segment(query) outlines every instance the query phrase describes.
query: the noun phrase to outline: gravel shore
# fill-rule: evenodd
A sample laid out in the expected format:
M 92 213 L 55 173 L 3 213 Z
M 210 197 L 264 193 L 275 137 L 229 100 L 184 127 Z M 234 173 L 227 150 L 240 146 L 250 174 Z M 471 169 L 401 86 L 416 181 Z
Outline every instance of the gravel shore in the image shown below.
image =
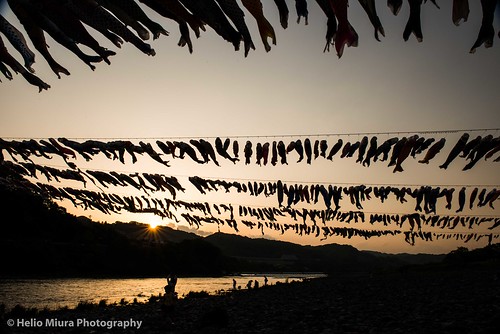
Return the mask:
M 16 315 L 11 312 L 3 315 L 0 332 L 5 333 L 205 333 L 498 333 L 500 328 L 500 289 L 499 270 L 491 267 L 469 268 L 434 268 L 365 274 L 341 274 L 330 277 L 270 286 L 249 290 L 242 290 L 216 296 L 179 299 L 172 310 L 164 311 L 160 302 L 101 307 L 95 306 L 77 310 L 63 310 Z M 6 326 L 9 319 L 16 321 L 34 319 L 34 326 Z M 56 319 L 67 326 L 45 326 L 47 319 Z M 124 329 L 122 321 L 134 320 L 136 325 Z M 86 319 L 88 326 L 77 326 L 76 319 Z M 137 329 L 137 321 L 141 321 L 141 326 Z

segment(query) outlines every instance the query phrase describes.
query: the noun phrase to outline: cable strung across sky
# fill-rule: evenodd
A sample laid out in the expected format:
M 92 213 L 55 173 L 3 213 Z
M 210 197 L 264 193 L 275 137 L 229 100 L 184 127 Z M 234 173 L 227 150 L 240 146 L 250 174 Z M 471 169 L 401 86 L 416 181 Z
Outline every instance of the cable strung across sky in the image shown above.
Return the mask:
M 215 139 L 220 138 L 241 139 L 264 138 L 298 138 L 308 137 L 312 138 L 317 137 L 349 137 L 391 135 L 403 135 L 426 134 L 452 134 L 466 132 L 466 133 L 475 132 L 481 132 L 486 133 L 499 132 L 500 128 L 469 128 L 467 129 L 448 129 L 426 130 L 402 131 L 385 131 L 371 132 L 349 132 L 327 133 L 312 133 L 282 134 L 239 135 L 223 136 L 204 136 L 200 137 L 194 136 L 173 136 L 149 137 L 70 137 L 58 138 L 60 139 L 70 141 L 86 141 L 90 140 L 101 141 L 135 141 L 139 140 L 150 141 L 166 141 L 198 139 Z M 1 139 L 8 140 L 37 140 L 48 139 L 44 137 L 37 138 L 35 137 L 4 137 Z
M 392 137 L 379 143 L 377 136 L 369 137 L 365 135 L 361 140 L 345 140 L 341 137 L 333 144 L 326 139 L 289 139 L 258 142 L 247 140 L 244 145 L 235 139 L 226 138 L 223 142 L 219 136 L 212 142 L 202 138 L 180 141 L 156 140 L 154 148 L 152 143 L 140 140 L 138 145 L 129 140 L 100 141 L 96 140 L 88 140 L 81 142 L 64 138 L 54 139 L 54 138 L 35 140 L 4 140 L 0 138 L 0 160 L 4 159 L 4 150 L 16 161 L 15 155 L 29 161 L 31 155 L 48 159 L 53 155 L 62 157 L 69 167 L 73 169 L 77 167 L 71 160 L 76 160 L 77 154 L 88 161 L 100 153 L 111 160 L 119 160 L 122 164 L 126 164 L 125 157 L 129 156 L 135 164 L 138 156 L 146 155 L 167 168 L 172 161 L 166 161 L 163 157 L 184 159 L 186 156 L 198 164 L 213 164 L 220 166 L 217 156 L 236 164 L 244 161 L 245 165 L 255 163 L 260 166 L 281 164 L 286 165 L 293 162 L 310 164 L 320 157 L 332 161 L 338 157 L 342 159 L 351 159 L 365 167 L 369 167 L 373 163 L 388 162 L 388 167 L 393 167 L 393 173 L 404 171 L 403 164 L 411 155 L 415 160 L 418 154 L 423 158 L 416 161 L 421 164 L 428 164 L 446 147 L 446 136 L 439 139 L 413 134 L 412 136 Z M 445 169 L 458 158 L 465 160 L 464 171 L 471 169 L 480 161 L 500 162 L 500 137 L 492 134 L 472 136 L 467 132 L 456 142 L 439 168 Z

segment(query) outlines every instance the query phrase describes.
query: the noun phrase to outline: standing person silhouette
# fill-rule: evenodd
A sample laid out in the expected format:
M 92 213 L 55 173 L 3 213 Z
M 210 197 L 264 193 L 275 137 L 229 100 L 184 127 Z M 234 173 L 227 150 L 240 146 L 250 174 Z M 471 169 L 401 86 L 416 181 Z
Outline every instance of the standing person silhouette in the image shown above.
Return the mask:
M 170 322 L 174 323 L 173 322 L 171 318 L 171 315 L 175 308 L 175 306 L 177 299 L 177 294 L 175 291 L 175 289 L 177 281 L 177 277 L 174 275 L 169 274 L 167 278 L 167 284 L 164 288 L 165 293 L 163 299 L 163 303 L 161 307 L 164 312 L 166 312 L 169 318 Z
M 175 289 L 177 282 L 177 276 L 174 274 L 169 274 L 167 277 L 167 285 L 171 291 L 171 292 L 175 293 Z
M 237 284 L 236 280 L 233 278 L 233 290 L 236 290 Z

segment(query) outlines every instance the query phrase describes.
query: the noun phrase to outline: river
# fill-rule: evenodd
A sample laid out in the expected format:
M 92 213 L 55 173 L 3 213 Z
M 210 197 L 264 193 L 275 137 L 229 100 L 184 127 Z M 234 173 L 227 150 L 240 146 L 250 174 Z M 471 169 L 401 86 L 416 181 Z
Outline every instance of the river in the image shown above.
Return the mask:
M 108 304 L 119 303 L 122 299 L 127 302 L 131 302 L 135 299 L 140 302 L 146 301 L 152 295 L 157 295 L 164 292 L 163 288 L 166 284 L 166 278 L 89 279 L 85 278 L 68 278 L 64 279 L 6 279 L 0 280 L 0 304 L 4 304 L 8 310 L 19 304 L 27 308 L 54 309 L 65 307 L 73 308 L 83 301 L 96 303 L 105 299 Z M 213 295 L 222 290 L 229 290 L 233 288 L 233 277 L 236 281 L 239 288 L 245 289 L 249 280 L 257 280 L 261 287 L 264 283 L 264 275 L 253 275 L 228 276 L 213 278 L 201 277 L 179 278 L 176 287 L 179 297 L 185 295 L 191 291 L 198 292 L 203 290 Z M 284 283 L 288 281 L 301 280 L 305 278 L 313 278 L 325 276 L 321 274 L 297 273 L 288 273 L 286 274 L 267 274 L 268 284 Z

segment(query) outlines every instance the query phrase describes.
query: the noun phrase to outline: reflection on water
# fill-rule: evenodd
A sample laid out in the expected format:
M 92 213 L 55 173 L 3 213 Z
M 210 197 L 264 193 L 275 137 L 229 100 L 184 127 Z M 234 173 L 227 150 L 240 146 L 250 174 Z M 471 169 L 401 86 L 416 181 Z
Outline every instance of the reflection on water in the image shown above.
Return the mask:
M 14 279 L 0 280 L 0 301 L 9 309 L 19 304 L 25 307 L 47 308 L 52 309 L 66 306 L 74 307 L 81 301 L 92 302 L 96 303 L 104 299 L 109 303 L 119 302 L 123 299 L 130 302 L 136 298 L 139 302 L 147 300 L 152 295 L 157 295 L 164 292 L 163 288 L 166 284 L 166 278 L 114 279 Z M 228 276 L 216 278 L 178 278 L 176 290 L 181 297 L 191 291 L 206 291 L 213 294 L 220 290 L 231 290 L 234 278 L 241 289 L 245 289 L 249 280 L 257 280 L 260 286 L 264 286 L 264 275 L 243 275 L 241 276 Z M 268 274 L 268 284 L 319 277 L 323 274 Z

